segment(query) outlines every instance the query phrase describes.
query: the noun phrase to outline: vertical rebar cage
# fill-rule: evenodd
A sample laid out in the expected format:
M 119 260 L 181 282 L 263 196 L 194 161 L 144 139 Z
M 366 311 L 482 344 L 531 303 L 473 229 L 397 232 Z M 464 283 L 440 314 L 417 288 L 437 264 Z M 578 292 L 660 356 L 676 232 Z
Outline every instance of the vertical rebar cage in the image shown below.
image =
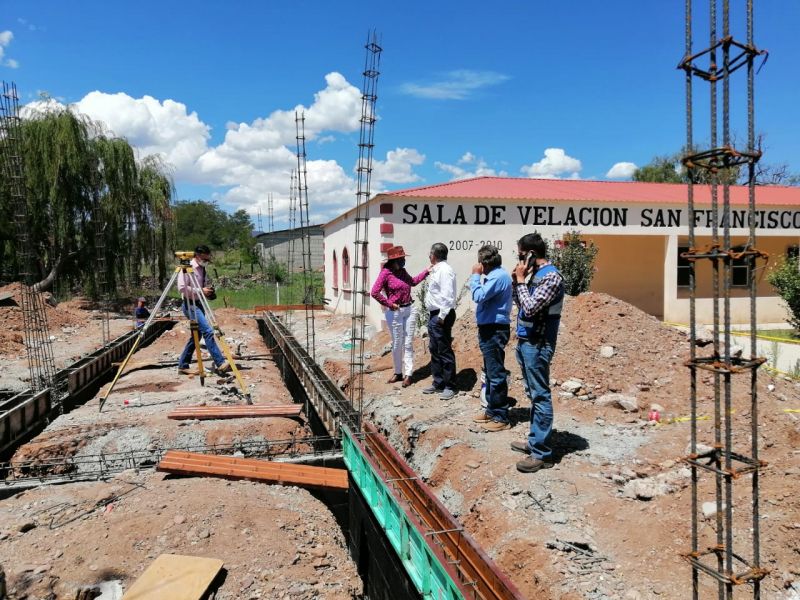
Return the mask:
M 368 36 L 362 86 L 362 110 L 360 120 L 359 156 L 357 168 L 357 183 L 355 219 L 355 234 L 353 274 L 350 365 L 349 399 L 353 409 L 358 412 L 359 428 L 361 425 L 363 408 L 364 348 L 366 340 L 365 331 L 365 321 L 366 303 L 369 296 L 368 265 L 368 233 L 369 211 L 368 203 L 370 194 L 374 143 L 374 127 L 376 120 L 375 108 L 377 99 L 377 87 L 379 75 L 380 56 L 382 51 L 377 34 L 374 30 Z
M 31 226 L 28 207 L 25 168 L 22 151 L 22 130 L 16 86 L 12 83 L 3 82 L 0 97 L 0 169 L 2 180 L 7 187 L 14 213 L 13 217 L 16 230 L 18 272 L 21 278 L 21 307 L 23 316 L 24 332 L 32 392 L 38 392 L 54 385 L 55 367 L 45 307 L 42 295 L 35 287 L 38 277 L 37 259 L 34 241 L 30 237 Z M 61 408 L 60 394 L 53 393 L 53 407 Z
M 751 584 L 754 598 L 760 598 L 760 581 L 768 572 L 760 566 L 758 471 L 766 465 L 758 457 L 758 414 L 757 381 L 758 367 L 766 361 L 756 356 L 756 280 L 753 276 L 755 260 L 767 257 L 756 248 L 755 213 L 755 166 L 762 154 L 755 146 L 754 123 L 754 60 L 763 53 L 753 43 L 753 0 L 746 1 L 746 40 L 743 44 L 732 37 L 729 0 L 708 0 L 709 46 L 693 54 L 692 8 L 694 0 L 685 0 L 685 54 L 678 66 L 685 74 L 686 108 L 686 153 L 682 161 L 688 173 L 689 250 L 681 255 L 690 265 L 690 357 L 686 364 L 690 370 L 691 440 L 687 461 L 691 468 L 691 551 L 685 555 L 692 567 L 693 599 L 701 598 L 700 572 L 716 580 L 719 600 L 732 599 L 734 587 Z M 743 257 L 749 265 L 750 358 L 731 350 L 731 264 Z M 697 342 L 697 291 L 695 267 L 698 261 L 710 261 L 712 279 L 713 347 L 711 353 L 700 354 Z M 746 169 L 748 191 L 748 240 L 743 250 L 732 248 L 730 225 L 730 197 L 731 173 L 737 173 L 741 167 Z M 746 111 L 747 149 L 734 148 L 731 132 L 731 75 L 742 67 L 746 73 Z M 709 149 L 700 151 L 694 143 L 693 82 L 696 77 L 708 83 Z M 712 218 L 710 245 L 698 248 L 694 216 L 695 186 L 700 181 L 709 185 Z M 733 376 L 750 374 L 749 389 L 750 414 L 733 422 Z M 715 513 L 712 535 L 700 534 L 699 495 L 710 491 L 710 485 L 702 475 L 713 477 Z M 700 384 L 713 386 L 713 432 L 698 429 L 698 388 Z M 734 522 L 734 504 L 742 500 L 745 475 L 751 480 L 750 508 L 739 508 L 738 522 Z M 736 450 L 748 441 L 741 424 L 749 418 L 750 453 Z M 742 513 L 750 513 L 752 524 L 748 527 L 742 525 Z M 722 37 L 718 35 L 718 9 L 721 4 Z M 720 91 L 717 83 L 721 83 L 721 120 L 719 105 Z M 698 439 L 713 434 L 713 440 Z
M 311 244 L 308 195 L 305 139 L 305 117 L 303 112 L 299 113 L 295 112 L 297 148 L 297 199 L 300 216 L 301 244 L 303 267 L 303 303 L 305 307 L 306 351 L 315 360 L 315 337 L 314 308 L 316 303 L 311 258 Z

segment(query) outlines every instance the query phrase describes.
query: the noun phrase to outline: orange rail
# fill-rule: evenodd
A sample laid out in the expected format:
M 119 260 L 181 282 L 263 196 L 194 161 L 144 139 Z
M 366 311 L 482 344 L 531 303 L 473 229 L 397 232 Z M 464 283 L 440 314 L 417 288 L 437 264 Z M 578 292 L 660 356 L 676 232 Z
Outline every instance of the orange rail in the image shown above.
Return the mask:
M 348 490 L 348 472 L 344 469 L 340 469 L 281 463 L 260 460 L 169 450 L 158 464 L 157 471 L 176 474 L 214 476 L 229 479 L 242 479 L 284 485 L 292 485 L 310 488 Z
M 302 410 L 302 404 L 291 404 L 289 405 L 247 405 L 225 406 L 193 406 L 179 407 L 168 413 L 167 418 L 175 420 L 196 419 L 200 420 L 246 418 L 281 417 L 298 417 Z

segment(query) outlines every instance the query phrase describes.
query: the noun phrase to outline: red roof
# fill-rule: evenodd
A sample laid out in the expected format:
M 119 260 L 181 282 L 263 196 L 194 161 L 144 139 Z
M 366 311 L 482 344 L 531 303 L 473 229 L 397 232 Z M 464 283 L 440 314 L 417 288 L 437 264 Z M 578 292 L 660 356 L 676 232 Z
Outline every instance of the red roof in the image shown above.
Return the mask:
M 386 196 L 430 198 L 473 198 L 478 199 L 572 201 L 665 204 L 685 204 L 687 200 L 687 184 L 634 182 L 619 182 L 561 179 L 542 179 L 487 177 L 469 179 L 391 192 L 386 192 Z M 756 191 L 756 206 L 775 205 L 800 205 L 800 187 L 776 186 L 757 186 Z M 746 205 L 748 201 L 748 188 L 744 186 L 730 186 L 730 202 L 734 205 Z M 694 185 L 694 199 L 696 203 L 706 205 L 711 203 L 710 185 Z M 720 206 L 723 202 L 722 189 L 720 185 L 718 199 Z

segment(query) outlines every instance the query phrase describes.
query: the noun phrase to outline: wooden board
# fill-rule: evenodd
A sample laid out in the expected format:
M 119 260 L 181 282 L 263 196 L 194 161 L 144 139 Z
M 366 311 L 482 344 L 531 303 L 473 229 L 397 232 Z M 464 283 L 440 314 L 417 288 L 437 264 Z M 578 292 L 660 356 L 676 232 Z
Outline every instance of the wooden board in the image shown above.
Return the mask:
M 199 600 L 207 592 L 209 587 L 223 566 L 223 560 L 210 558 L 167 554 L 162 554 L 154 560 L 124 595 L 122 600 Z
M 157 471 L 185 475 L 215 476 L 230 479 L 243 479 L 268 483 L 322 489 L 348 490 L 348 473 L 346 469 L 342 469 L 280 463 L 262 460 L 170 450 L 165 453 L 157 467 Z
M 225 406 L 190 406 L 178 407 L 167 415 L 169 419 L 178 420 L 194 419 L 205 420 L 244 418 L 285 417 L 299 417 L 302 410 L 302 404 L 292 404 L 290 405 L 247 405 Z

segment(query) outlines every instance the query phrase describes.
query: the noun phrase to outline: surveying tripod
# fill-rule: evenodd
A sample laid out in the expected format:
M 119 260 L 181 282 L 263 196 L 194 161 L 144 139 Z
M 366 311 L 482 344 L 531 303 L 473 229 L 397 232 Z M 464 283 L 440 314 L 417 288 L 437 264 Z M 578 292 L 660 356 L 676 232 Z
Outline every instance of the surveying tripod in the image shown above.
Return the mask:
M 199 282 L 190 261 L 194 256 L 194 252 L 174 252 L 179 262 L 147 320 L 140 329 L 133 345 L 123 361 L 120 365 L 114 378 L 105 394 L 101 397 L 99 409 L 101 411 L 108 397 L 111 393 L 130 359 L 139 346 L 171 289 L 178 279 L 179 275 L 183 274 L 185 281 L 193 293 L 183 300 L 186 306 L 189 317 L 191 335 L 194 341 L 198 367 L 198 373 L 201 385 L 204 385 L 205 374 L 200 343 L 199 325 L 196 319 L 196 310 L 202 310 L 205 314 L 206 318 L 213 329 L 220 348 L 237 380 L 246 401 L 250 404 L 250 398 L 240 373 L 233 359 L 232 354 Z

